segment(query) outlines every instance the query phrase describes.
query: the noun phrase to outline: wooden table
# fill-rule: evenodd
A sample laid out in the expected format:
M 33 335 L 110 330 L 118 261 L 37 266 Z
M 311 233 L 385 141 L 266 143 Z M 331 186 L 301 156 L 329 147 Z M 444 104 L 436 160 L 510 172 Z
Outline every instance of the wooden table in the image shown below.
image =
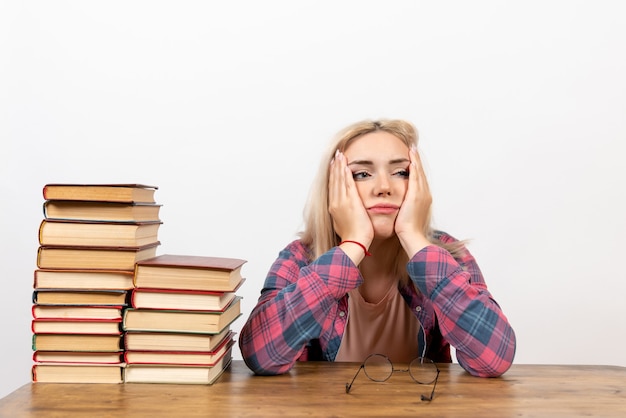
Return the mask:
M 254 376 L 241 361 L 234 361 L 229 370 L 213 386 L 148 384 L 55 384 L 45 383 L 27 384 L 0 400 L 0 417 L 162 417 L 231 416 L 255 417 L 276 416 L 289 417 L 312 416 L 398 416 L 402 417 L 453 416 L 482 417 L 531 416 L 551 417 L 596 416 L 626 416 L 626 367 L 609 366 L 515 365 L 502 377 L 493 379 L 476 378 L 469 375 L 456 364 L 443 364 L 433 402 L 421 402 L 419 394 L 429 393 L 432 387 L 416 384 L 405 373 L 396 373 L 385 383 L 370 382 L 361 372 L 349 394 L 345 394 L 345 383 L 351 380 L 359 364 L 339 363 L 300 363 L 287 375 L 266 377 Z

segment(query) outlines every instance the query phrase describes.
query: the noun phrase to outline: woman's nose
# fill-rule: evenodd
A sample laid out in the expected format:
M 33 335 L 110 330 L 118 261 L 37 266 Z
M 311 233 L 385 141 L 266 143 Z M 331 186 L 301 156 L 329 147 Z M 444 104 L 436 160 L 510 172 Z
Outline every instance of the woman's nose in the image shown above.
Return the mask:
M 387 176 L 379 175 L 377 177 L 374 192 L 377 196 L 389 195 L 391 191 L 390 184 L 390 182 Z

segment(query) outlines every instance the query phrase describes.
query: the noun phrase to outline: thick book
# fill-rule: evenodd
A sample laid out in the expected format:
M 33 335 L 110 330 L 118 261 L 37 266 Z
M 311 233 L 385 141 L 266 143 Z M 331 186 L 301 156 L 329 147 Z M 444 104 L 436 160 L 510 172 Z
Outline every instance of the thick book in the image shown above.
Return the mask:
M 232 348 L 234 341 L 232 338 L 223 341 L 214 351 L 208 352 L 180 351 L 124 351 L 124 362 L 127 364 L 169 364 L 193 366 L 215 366 L 215 364 L 226 352 Z
M 158 239 L 158 232 L 161 225 L 161 221 L 141 222 L 112 222 L 56 220 L 49 220 L 45 219 L 40 223 L 39 232 L 39 243 L 43 246 L 62 246 L 139 247 L 156 243 Z
M 188 290 L 156 289 L 138 288 L 131 291 L 131 297 L 130 302 L 132 307 L 138 309 L 159 309 L 182 310 L 222 310 L 236 297 L 236 292 L 186 291 Z
M 155 257 L 157 246 L 161 243 L 159 242 L 141 247 L 121 247 L 117 248 L 109 247 L 82 247 L 40 246 L 37 255 L 37 267 L 40 269 L 104 269 L 134 271 L 135 263 L 145 259 Z
M 85 306 L 79 305 L 38 305 L 34 304 L 32 308 L 32 315 L 34 319 L 84 319 L 115 320 L 122 318 L 122 306 L 103 306 L 89 305 Z
M 34 281 L 33 286 L 35 290 L 48 289 L 53 290 L 57 289 L 74 290 L 129 290 L 133 288 L 133 270 L 128 271 L 93 269 L 38 269 L 34 271 Z
M 103 334 L 99 335 L 61 334 L 33 334 L 32 341 L 32 347 L 33 351 L 107 351 L 118 352 L 123 346 L 122 335 L 111 335 Z
M 166 254 L 147 259 L 139 260 L 135 267 L 134 285 L 138 288 L 151 288 L 233 292 L 242 281 L 241 268 L 246 261 L 234 258 Z
M 124 306 L 128 304 L 128 292 L 125 290 L 69 290 L 62 288 L 54 289 L 42 289 L 33 291 L 33 295 L 32 299 L 34 304 L 42 305 L 81 305 L 104 306 Z
M 237 296 L 223 311 L 194 311 L 170 310 L 126 309 L 123 314 L 123 329 L 126 331 L 146 331 L 171 332 L 219 333 L 227 327 L 241 315 L 240 306 L 241 297 Z
M 119 364 L 123 362 L 123 351 L 113 352 L 91 352 L 69 351 L 35 351 L 33 354 L 33 361 L 37 363 L 76 363 L 87 364 Z
M 154 195 L 158 187 L 140 184 L 46 184 L 43 189 L 43 196 L 45 200 L 69 200 L 92 201 L 114 202 L 135 203 L 155 203 Z
M 44 218 L 49 219 L 65 220 L 100 221 L 135 222 L 160 221 L 159 213 L 162 205 L 155 204 L 133 203 L 100 202 L 80 201 L 71 201 L 49 200 L 43 203 L 43 210 Z
M 65 364 L 39 363 L 32 366 L 32 379 L 34 383 L 105 383 L 116 384 L 123 383 L 123 376 L 124 364 Z
M 229 349 L 213 366 L 193 366 L 171 365 L 152 365 L 130 364 L 125 367 L 124 372 L 124 381 L 127 383 L 154 383 L 177 384 L 213 384 L 222 374 L 225 369 L 230 365 L 232 358 L 232 350 Z
M 225 340 L 233 338 L 235 333 L 227 326 L 222 332 L 215 334 L 180 333 L 129 331 L 125 333 L 124 338 L 125 349 L 129 351 L 188 351 L 208 352 L 213 351 Z
M 32 332 L 35 334 L 71 334 L 76 335 L 80 334 L 97 335 L 121 335 L 121 319 L 58 319 L 42 318 L 32 320 Z

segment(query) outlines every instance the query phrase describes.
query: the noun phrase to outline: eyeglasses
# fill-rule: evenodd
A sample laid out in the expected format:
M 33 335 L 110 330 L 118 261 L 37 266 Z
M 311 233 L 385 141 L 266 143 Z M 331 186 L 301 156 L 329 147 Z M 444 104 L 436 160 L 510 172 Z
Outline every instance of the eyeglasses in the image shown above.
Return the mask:
M 428 358 L 420 357 L 413 359 L 407 369 L 396 369 L 389 358 L 382 354 L 370 354 L 361 365 L 350 383 L 346 383 L 346 393 L 350 392 L 352 386 L 361 370 L 363 370 L 369 379 L 376 382 L 383 382 L 389 379 L 394 372 L 408 372 L 411 377 L 416 383 L 429 385 L 434 383 L 430 396 L 422 394 L 421 401 L 432 401 L 434 394 L 440 371 L 434 362 Z

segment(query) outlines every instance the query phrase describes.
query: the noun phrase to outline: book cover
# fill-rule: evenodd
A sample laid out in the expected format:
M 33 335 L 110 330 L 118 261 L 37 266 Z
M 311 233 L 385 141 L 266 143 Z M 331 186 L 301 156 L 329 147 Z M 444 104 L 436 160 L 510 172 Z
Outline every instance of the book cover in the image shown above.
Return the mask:
M 225 369 L 230 365 L 232 358 L 232 350 L 229 349 L 213 366 L 191 366 L 169 365 L 151 365 L 129 364 L 124 370 L 124 381 L 127 383 L 153 383 L 176 384 L 213 384 L 222 374 Z
M 118 352 L 123 346 L 122 335 L 110 335 L 106 334 L 96 335 L 92 335 L 86 334 L 82 335 L 74 334 L 33 334 L 32 341 L 32 347 L 33 351 L 87 351 L 91 352 L 98 351 L 109 351 Z
M 99 247 L 140 247 L 158 242 L 158 232 L 161 225 L 161 221 L 139 222 L 110 222 L 63 220 L 53 220 L 45 219 L 40 223 L 39 232 L 39 243 L 43 246 L 76 246 Z
M 41 318 L 32 320 L 32 324 L 31 329 L 34 334 L 67 334 L 78 335 L 82 334 L 91 335 L 121 335 L 121 319 L 63 319 Z
M 174 332 L 159 332 L 127 331 L 124 335 L 124 339 L 125 349 L 129 351 L 190 351 L 207 352 L 214 351 L 224 340 L 234 338 L 235 333 L 227 326 L 222 332 L 215 334 L 182 333 Z
M 70 200 L 93 201 L 115 202 L 136 203 L 155 203 L 154 194 L 159 187 L 140 184 L 66 184 L 52 183 L 44 185 L 43 192 L 43 196 L 45 200 Z
M 108 320 L 122 319 L 122 306 L 70 305 L 39 305 L 35 304 L 32 308 L 32 315 L 34 319 L 55 319 L 59 320 L 66 319 L 80 319 L 87 320 L 91 319 Z
M 154 257 L 157 247 L 161 242 L 156 243 L 140 247 L 100 247 L 40 246 L 37 255 L 37 268 L 42 269 L 95 269 L 100 270 L 104 269 L 133 271 L 135 267 L 135 263 L 144 259 Z
M 123 361 L 123 351 L 113 352 L 91 352 L 69 351 L 35 351 L 33 354 L 33 361 L 37 363 L 57 363 L 90 364 L 121 364 Z
M 32 366 L 32 381 L 36 383 L 105 383 L 117 384 L 123 383 L 123 376 L 124 364 L 56 364 L 38 363 Z
M 134 285 L 138 288 L 150 288 L 218 291 L 233 292 L 242 281 L 241 269 L 246 260 L 232 258 L 166 254 L 151 258 L 139 260 L 135 267 Z
M 215 366 L 216 362 L 235 344 L 233 338 L 224 340 L 214 351 L 207 352 L 185 351 L 124 351 L 124 362 L 128 364 L 165 364 L 195 366 Z
M 138 309 L 160 309 L 183 310 L 222 310 L 235 298 L 236 292 L 230 292 L 197 291 L 189 290 L 163 289 L 141 288 L 136 288 L 131 291 L 131 298 L 130 302 L 132 307 Z
M 142 331 L 175 332 L 219 333 L 233 322 L 241 315 L 240 308 L 240 303 L 241 297 L 237 296 L 223 311 L 194 311 L 172 310 L 152 310 L 127 308 L 123 314 L 123 329 L 126 331 Z
M 113 306 L 124 306 L 128 305 L 129 292 L 123 289 L 117 290 L 93 290 L 89 289 L 75 290 L 70 290 L 63 288 L 57 288 L 53 289 L 45 289 L 33 290 L 32 302 L 41 306 L 54 305 L 62 306 L 69 305 Z
M 93 221 L 130 222 L 160 221 L 159 214 L 162 205 L 149 203 L 124 203 L 108 202 L 74 201 L 47 200 L 43 204 L 44 219 Z
M 34 271 L 34 279 L 33 286 L 35 290 L 40 290 L 44 289 L 51 290 L 57 289 L 74 290 L 129 290 L 133 288 L 133 271 L 93 269 L 38 269 Z

